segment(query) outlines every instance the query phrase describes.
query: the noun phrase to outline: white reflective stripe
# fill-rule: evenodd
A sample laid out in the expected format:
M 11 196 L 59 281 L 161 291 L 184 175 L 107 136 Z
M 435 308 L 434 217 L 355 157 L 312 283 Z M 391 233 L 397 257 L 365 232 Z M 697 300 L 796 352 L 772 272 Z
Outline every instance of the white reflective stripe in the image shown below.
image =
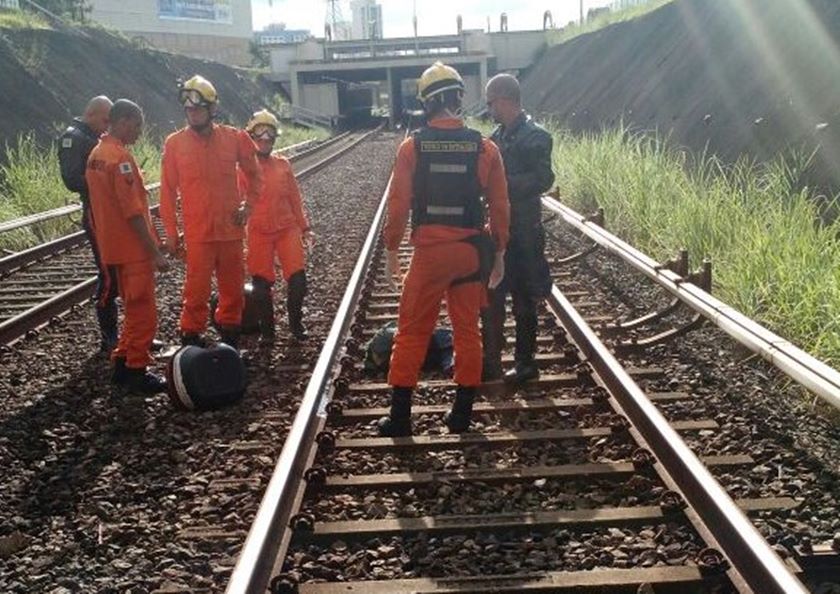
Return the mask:
M 187 349 L 180 349 L 174 356 L 172 361 L 173 369 L 173 379 L 175 386 L 175 392 L 182 404 L 189 410 L 194 410 L 195 406 L 188 394 L 181 372 L 180 359 L 183 353 Z
M 453 164 L 431 163 L 430 166 L 430 172 L 435 173 L 454 173 L 463 174 L 467 173 L 467 166 L 463 164 Z
M 465 207 L 451 207 L 430 205 L 426 207 L 426 213 L 430 215 L 463 215 L 465 211 Z

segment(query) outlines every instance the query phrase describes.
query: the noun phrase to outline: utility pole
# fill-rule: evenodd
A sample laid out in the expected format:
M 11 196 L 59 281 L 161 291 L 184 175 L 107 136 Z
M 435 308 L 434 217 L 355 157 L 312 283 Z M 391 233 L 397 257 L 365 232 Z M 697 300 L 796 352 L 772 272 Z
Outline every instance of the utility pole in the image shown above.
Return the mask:
M 584 23 L 584 0 L 580 0 L 580 26 L 582 27 Z

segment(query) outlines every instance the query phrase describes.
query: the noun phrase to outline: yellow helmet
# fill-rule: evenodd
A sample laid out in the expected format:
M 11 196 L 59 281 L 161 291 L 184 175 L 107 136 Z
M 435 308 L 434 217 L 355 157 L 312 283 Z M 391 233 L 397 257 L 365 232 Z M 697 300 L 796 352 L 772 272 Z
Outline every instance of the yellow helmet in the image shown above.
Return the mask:
M 463 91 L 465 87 L 463 80 L 459 73 L 452 67 L 437 61 L 423 72 L 418 82 L 418 94 L 417 98 L 423 103 L 432 97 L 446 91 L 453 89 Z
M 182 84 L 179 90 L 179 101 L 186 106 L 207 106 L 218 103 L 218 96 L 215 88 L 210 81 L 199 75 L 195 75 Z
M 268 126 L 273 128 L 276 134 L 281 133 L 278 119 L 269 111 L 265 109 L 262 110 L 254 113 L 246 127 L 246 131 L 249 133 L 253 133 L 258 126 Z

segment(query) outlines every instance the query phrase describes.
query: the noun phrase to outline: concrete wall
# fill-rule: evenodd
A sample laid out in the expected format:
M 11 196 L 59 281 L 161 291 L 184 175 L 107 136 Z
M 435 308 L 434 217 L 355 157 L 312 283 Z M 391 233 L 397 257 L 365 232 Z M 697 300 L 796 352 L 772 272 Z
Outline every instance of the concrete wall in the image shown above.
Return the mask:
M 335 116 L 340 114 L 339 105 L 338 89 L 336 83 L 321 83 L 317 84 L 300 84 L 300 106 L 319 113 L 330 116 Z
M 545 31 L 519 31 L 503 33 L 492 33 L 488 35 L 492 50 L 492 54 L 496 56 L 496 67 L 498 71 L 521 70 L 532 65 L 547 46 L 547 36 Z
M 246 65 L 250 63 L 248 45 L 252 37 L 251 0 L 221 0 L 223 6 L 230 5 L 229 19 L 219 21 L 191 18 L 170 18 L 159 14 L 159 0 L 90 0 L 92 19 L 121 31 L 131 38 L 142 38 L 151 45 L 170 51 L 236 65 Z

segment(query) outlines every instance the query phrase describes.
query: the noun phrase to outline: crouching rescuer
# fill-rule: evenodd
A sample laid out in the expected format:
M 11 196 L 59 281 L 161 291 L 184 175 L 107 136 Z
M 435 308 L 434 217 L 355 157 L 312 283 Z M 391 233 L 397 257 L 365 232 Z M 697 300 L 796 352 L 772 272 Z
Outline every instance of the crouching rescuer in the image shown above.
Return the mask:
M 303 306 L 307 288 L 305 265 L 305 251 L 313 247 L 314 239 L 303 206 L 299 187 L 290 163 L 284 156 L 271 154 L 279 131 L 279 121 L 266 109 L 255 113 L 246 128 L 258 149 L 258 161 L 262 171 L 263 185 L 262 191 L 255 203 L 247 224 L 247 269 L 252 278 L 253 296 L 258 304 L 260 333 L 263 339 L 274 340 L 275 330 L 272 289 L 276 279 L 275 258 L 279 261 L 283 277 L 287 284 L 287 311 L 290 331 L 297 340 L 305 340 L 307 335 L 303 322 Z M 249 178 L 240 172 L 240 186 L 248 194 Z
M 391 358 L 388 382 L 393 388 L 390 414 L 379 421 L 379 434 L 391 437 L 411 435 L 411 399 L 432 333 L 438 320 L 442 298 L 446 298 L 454 337 L 456 394 L 454 403 L 445 420 L 450 432 L 459 433 L 469 429 L 473 403 L 482 374 L 482 345 L 479 327 L 479 312 L 486 299 L 487 286 L 496 287 L 504 276 L 504 252 L 508 239 L 509 207 L 504 169 L 498 148 L 477 131 L 467 128 L 459 116 L 464 92 L 464 82 L 454 68 L 437 62 L 423 73 L 418 83 L 418 95 L 426 113 L 428 125 L 403 142 L 398 152 L 387 204 L 388 214 L 383 233 L 386 250 L 386 270 L 390 280 L 400 277 L 398 249 L 410 216 L 414 251 L 404 283 L 399 306 L 398 326 Z M 489 211 L 489 236 L 485 231 L 485 210 Z
M 119 294 L 123 302 L 124 318 L 117 344 L 111 355 L 114 365 L 112 381 L 133 391 L 144 393 L 154 393 L 166 390 L 166 380 L 146 370 L 151 358 L 149 353 L 157 328 L 157 315 L 155 297 L 155 270 L 163 271 L 168 268 L 167 261 L 159 250 L 156 234 L 150 222 L 148 200 L 142 177 L 133 157 L 126 147 L 134 143 L 142 131 L 143 117 L 141 109 L 133 102 L 122 99 L 115 102 L 110 111 L 110 128 L 90 154 L 85 175 L 89 191 L 91 218 L 102 262 L 116 270 Z

